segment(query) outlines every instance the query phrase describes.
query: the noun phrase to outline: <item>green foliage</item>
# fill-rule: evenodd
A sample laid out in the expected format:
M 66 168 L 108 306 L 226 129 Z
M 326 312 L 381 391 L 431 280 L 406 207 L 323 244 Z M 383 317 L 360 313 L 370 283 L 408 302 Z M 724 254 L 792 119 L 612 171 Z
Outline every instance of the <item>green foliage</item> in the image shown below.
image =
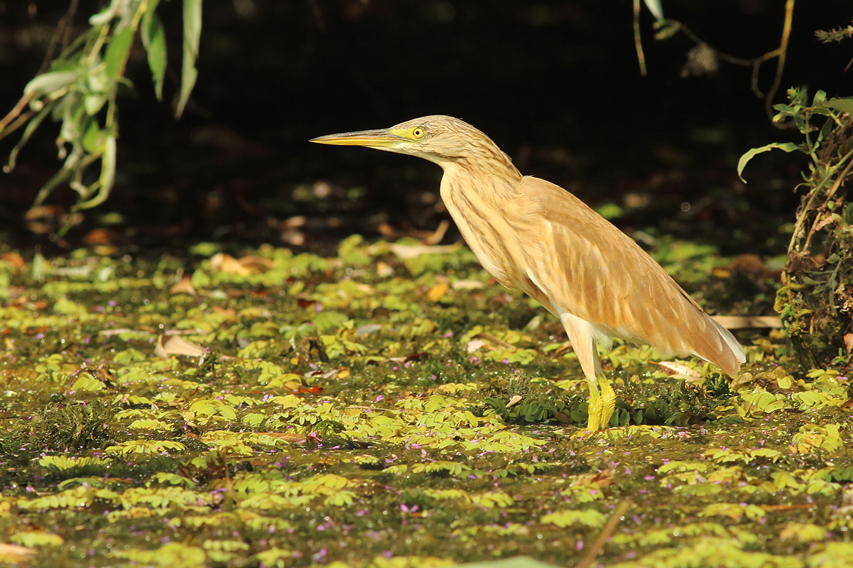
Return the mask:
M 96 447 L 114 434 L 109 424 L 116 411 L 112 406 L 98 403 L 84 405 L 73 402 L 68 403 L 50 404 L 32 418 L 31 422 L 20 424 L 4 433 L 0 439 L 0 453 L 27 453 L 31 452 L 79 450 Z
M 805 425 L 800 428 L 797 434 L 793 436 L 790 450 L 795 453 L 810 453 L 817 449 L 830 453 L 836 452 L 844 445 L 840 435 L 838 424 L 827 424 L 826 426 L 810 425 Z
M 176 566 L 191 568 L 203 568 L 207 565 L 205 552 L 202 548 L 181 543 L 168 543 L 154 550 L 144 550 L 134 549 L 113 551 L 109 554 L 113 558 L 126 560 L 133 563 L 166 568 Z
M 798 143 L 774 143 L 751 150 L 741 157 L 738 167 L 739 175 L 750 159 L 759 153 L 775 149 L 800 152 L 808 156 L 809 162 L 802 186 L 807 189 L 799 207 L 783 275 L 783 287 L 778 290 L 775 305 L 790 335 L 802 364 L 810 369 L 817 366 L 818 361 L 833 358 L 843 346 L 843 337 L 853 331 L 853 321 L 846 315 L 853 303 L 853 205 L 847 196 L 845 184 L 850 178 L 853 165 L 853 98 L 827 98 L 823 91 L 817 91 L 810 102 L 805 89 L 793 88 L 788 91 L 789 104 L 776 104 L 774 122 L 792 122 L 803 136 L 805 141 Z
M 504 421 L 515 424 L 534 423 L 546 423 L 550 421 L 563 422 L 569 422 L 570 407 L 563 400 L 525 400 L 521 403 L 507 408 L 507 401 L 492 397 L 484 400 L 485 404 L 492 408 Z M 579 416 L 579 420 L 584 419 Z
M 675 241 L 672 237 L 664 235 L 656 239 L 650 254 L 669 274 L 676 275 L 679 281 L 685 283 L 691 283 L 705 280 L 709 272 L 717 265 L 717 252 L 714 246 L 706 243 L 698 243 L 686 241 Z
M 840 42 L 846 39 L 853 37 L 853 25 L 848 25 L 847 27 L 831 29 L 827 31 L 823 30 L 817 30 L 815 34 L 819 41 L 826 43 L 833 42 Z
M 545 515 L 541 519 L 541 523 L 550 523 L 555 525 L 560 528 L 564 528 L 576 526 L 583 526 L 595 528 L 601 528 L 608 518 L 605 515 L 594 509 L 588 509 L 584 510 L 563 510 Z
M 26 124 L 21 138 L 11 152 L 5 172 L 14 169 L 19 152 L 47 116 L 61 125 L 57 142 L 60 158 L 65 160 L 61 169 L 43 186 L 35 200 L 36 206 L 44 201 L 57 186 L 66 183 L 79 194 L 75 210 L 96 207 L 108 197 L 115 182 L 118 132 L 117 95 L 120 87 L 130 85 L 125 76 L 125 68 L 135 36 L 140 34 L 152 74 L 157 98 L 161 99 L 167 60 L 164 26 L 156 11 L 160 0 L 112 0 L 107 8 L 89 19 L 89 28 L 63 48 L 61 54 L 51 61 L 50 70 L 40 74 L 27 84 L 20 102 L 0 124 L 0 139 Z M 180 117 L 195 83 L 197 73 L 195 68 L 201 28 L 201 0 L 184 0 L 183 20 L 184 28 L 182 82 L 176 113 Z M 95 182 L 84 184 L 84 175 L 96 162 L 100 162 L 100 173 Z M 56 31 L 57 38 L 68 31 L 61 28 Z
M 714 566 L 720 568 L 764 568 L 768 566 L 783 568 L 803 568 L 803 562 L 796 557 L 777 555 L 766 552 L 756 552 L 744 549 L 743 545 L 726 535 L 718 538 L 696 539 L 684 546 L 659 548 L 639 561 L 630 561 L 611 564 L 617 568 L 637 568 L 651 566 L 662 568 L 683 568 L 697 566 Z
M 127 459 L 152 455 L 160 455 L 171 451 L 175 452 L 179 452 L 186 449 L 185 445 L 179 442 L 165 440 L 159 441 L 153 440 L 149 441 L 143 440 L 132 440 L 116 445 L 108 447 L 104 450 L 108 453 L 117 455 Z
M 347 264 L 352 265 L 358 265 L 370 263 L 371 257 L 369 247 L 363 246 L 364 238 L 360 235 L 354 234 L 341 241 L 338 248 L 338 257 Z
M 46 546 L 58 546 L 64 544 L 64 539 L 58 535 L 37 530 L 35 531 L 29 531 L 19 532 L 11 536 L 11 541 L 17 544 L 30 548 L 36 548 Z
M 257 561 L 262 565 L 277 568 L 283 568 L 290 565 L 290 560 L 294 555 L 292 551 L 274 547 L 258 553 L 252 558 Z
M 562 566 L 577 563 L 578 549 L 588 549 L 626 498 L 634 503 L 604 546 L 598 560 L 608 565 L 794 565 L 830 550 L 841 558 L 848 520 L 829 505 L 843 502 L 853 473 L 846 375 L 833 368 L 789 373 L 789 360 L 754 363 L 733 383 L 706 371 L 704 383 L 663 375 L 649 348 L 620 345 L 603 364 L 618 397 L 611 428 L 593 435 L 575 426 L 587 420 L 588 386 L 557 322 L 545 313 L 527 328 L 506 323 L 507 295 L 472 264 L 462 264 L 457 250 L 409 244 L 399 254 L 444 254 L 449 257 L 417 278 L 377 275 L 377 262 L 393 263 L 391 244 L 353 242 L 351 253 L 370 257 L 363 266 L 266 247 L 250 254 L 272 260 L 267 272 L 222 276 L 210 261 L 201 260 L 208 286 L 199 297 L 169 294 L 169 276 L 177 267 L 171 258 L 145 265 L 124 259 L 94 262 L 79 250 L 72 259 L 50 259 L 37 281 L 30 267 L 13 275 L 13 298 L 0 306 L 0 328 L 8 354 L 0 360 L 0 403 L 9 427 L 1 437 L 3 494 L 0 498 L 0 531 L 37 550 L 30 564 L 131 565 L 330 565 L 424 566 L 441 562 L 425 557 L 439 546 L 443 557 L 458 561 L 527 554 Z M 156 355 L 157 334 L 179 332 L 189 342 L 223 354 L 201 369 L 195 357 Z M 699 254 L 688 245 L 671 254 L 693 262 Z M 62 298 L 79 307 L 59 316 L 53 308 Z M 98 277 L 103 264 L 131 277 Z M 65 274 L 64 269 L 91 264 L 99 269 Z M 504 362 L 515 353 L 529 351 L 533 359 Z M 515 296 L 510 301 L 525 309 L 525 323 L 533 311 Z M 86 413 L 104 413 L 97 422 Z
M 54 312 L 61 315 L 81 315 L 87 313 L 87 309 L 82 305 L 65 298 L 59 298 L 54 305 Z

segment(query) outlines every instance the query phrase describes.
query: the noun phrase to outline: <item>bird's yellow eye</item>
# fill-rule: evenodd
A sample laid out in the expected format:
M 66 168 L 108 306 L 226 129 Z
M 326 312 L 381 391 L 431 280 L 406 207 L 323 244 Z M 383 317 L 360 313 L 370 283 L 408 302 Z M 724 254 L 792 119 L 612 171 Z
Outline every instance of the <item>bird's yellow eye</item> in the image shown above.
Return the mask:
M 411 136 L 415 139 L 420 139 L 424 136 L 426 132 L 425 128 L 421 127 L 414 127 L 411 132 Z

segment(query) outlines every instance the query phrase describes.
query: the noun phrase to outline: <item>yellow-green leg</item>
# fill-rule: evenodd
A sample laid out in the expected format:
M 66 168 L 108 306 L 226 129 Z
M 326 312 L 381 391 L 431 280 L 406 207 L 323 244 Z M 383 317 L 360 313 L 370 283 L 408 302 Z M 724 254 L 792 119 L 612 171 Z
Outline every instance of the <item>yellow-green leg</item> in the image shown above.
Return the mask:
M 593 432 L 599 430 L 603 425 L 601 420 L 603 407 L 602 398 L 599 392 L 598 386 L 594 380 L 588 379 L 588 382 L 590 395 L 588 407 L 588 431 Z
M 612 387 L 602 374 L 594 378 L 588 378 L 588 382 L 590 394 L 588 409 L 588 431 L 593 432 L 608 427 L 615 408 L 615 402 L 616 396 Z
M 606 377 L 602 375 L 599 377 L 600 383 L 601 399 L 602 403 L 601 426 L 604 427 L 608 427 L 615 408 L 616 395 L 612 387 Z
M 594 329 L 590 323 L 583 320 L 566 312 L 559 315 L 588 382 L 590 396 L 588 408 L 588 431 L 593 432 L 608 427 L 615 408 L 615 393 L 602 371 L 596 348 Z

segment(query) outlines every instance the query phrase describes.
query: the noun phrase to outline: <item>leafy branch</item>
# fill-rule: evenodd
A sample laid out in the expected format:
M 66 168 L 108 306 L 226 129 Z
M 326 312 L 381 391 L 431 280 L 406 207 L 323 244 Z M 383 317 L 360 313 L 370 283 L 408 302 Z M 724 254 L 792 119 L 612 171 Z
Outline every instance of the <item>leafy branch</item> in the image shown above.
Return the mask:
M 755 155 L 774 149 L 802 153 L 809 157 L 809 166 L 802 185 L 808 188 L 798 210 L 783 277 L 783 286 L 777 293 L 776 308 L 785 322 L 804 363 L 814 367 L 814 352 L 837 346 L 845 334 L 853 333 L 848 316 L 853 313 L 853 208 L 843 189 L 853 170 L 853 98 L 826 98 L 824 91 L 818 91 L 809 103 L 807 90 L 794 88 L 788 91 L 789 104 L 775 106 L 774 123 L 791 123 L 803 134 L 803 141 L 799 143 L 773 143 L 748 151 L 739 159 L 738 175 Z M 839 318 L 842 313 L 848 314 L 847 318 Z
M 40 205 L 58 185 L 66 183 L 79 195 L 74 211 L 96 207 L 108 197 L 115 180 L 118 125 L 116 98 L 120 85 L 131 86 L 124 74 L 133 40 L 139 32 L 146 52 L 157 98 L 161 100 L 167 60 L 165 29 L 156 11 L 160 0 L 113 0 L 108 8 L 90 18 L 88 30 L 66 45 L 60 54 L 50 62 L 49 70 L 38 75 L 25 86 L 23 96 L 15 106 L 0 122 L 0 140 L 23 127 L 21 137 L 10 153 L 8 162 L 3 169 L 8 173 L 14 169 L 20 152 L 47 116 L 62 125 L 56 141 L 59 159 L 64 161 L 63 166 L 39 191 L 34 205 Z M 202 0 L 183 0 L 183 51 L 182 82 L 175 115 L 180 118 L 198 75 L 195 66 L 200 38 Z M 100 161 L 100 171 L 96 181 L 84 182 L 86 171 Z M 61 22 L 54 38 L 64 35 L 68 28 Z M 70 226 L 70 221 L 60 231 L 61 236 Z M 76 8 L 76 3 L 72 3 L 71 15 Z
M 754 58 L 746 59 L 732 56 L 714 49 L 686 26 L 679 21 L 664 19 L 661 14 L 655 13 L 656 19 L 654 26 L 656 30 L 655 39 L 660 40 L 668 39 L 681 32 L 697 45 L 688 54 L 688 60 L 682 71 L 682 76 L 707 74 L 716 72 L 720 60 L 736 65 L 753 67 L 751 86 L 754 93 L 758 98 L 765 98 L 765 105 L 768 116 L 772 116 L 772 103 L 782 81 L 793 18 L 794 0 L 786 0 L 785 17 L 779 47 Z M 758 88 L 758 72 L 762 64 L 773 59 L 778 59 L 773 82 L 766 95 Z M 635 0 L 634 14 L 635 45 L 642 76 L 646 76 L 645 58 L 640 40 L 639 23 L 639 0 Z
M 836 42 L 840 42 L 846 39 L 853 37 L 853 25 L 849 25 L 845 28 L 840 28 L 832 29 L 827 31 L 823 30 L 817 30 L 815 34 L 818 40 L 824 43 Z M 845 67 L 845 73 L 853 64 L 853 58 Z

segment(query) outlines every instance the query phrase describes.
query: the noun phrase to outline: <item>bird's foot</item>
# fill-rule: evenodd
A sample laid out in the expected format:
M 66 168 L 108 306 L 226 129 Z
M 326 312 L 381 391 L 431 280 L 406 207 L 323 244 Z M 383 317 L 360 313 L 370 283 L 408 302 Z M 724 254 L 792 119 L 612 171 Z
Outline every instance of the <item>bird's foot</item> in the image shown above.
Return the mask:
M 597 389 L 591 385 L 590 388 L 590 398 L 588 406 L 588 421 L 587 430 L 590 432 L 594 432 L 600 430 L 605 424 L 602 420 L 602 413 L 604 409 L 602 398 L 597 391 Z
M 601 423 L 602 427 L 606 427 L 610 425 L 611 418 L 615 410 L 616 393 L 605 377 L 601 377 L 601 381 L 600 385 L 602 409 L 601 414 Z
M 597 432 L 586 429 L 580 429 L 571 434 L 570 439 L 574 441 L 579 441 L 581 442 L 592 438 L 596 436 Z
M 588 408 L 588 422 L 587 431 L 594 432 L 609 426 L 611 418 L 615 410 L 615 403 L 616 397 L 615 392 L 605 377 L 599 376 L 598 385 L 590 383 L 590 398 Z

